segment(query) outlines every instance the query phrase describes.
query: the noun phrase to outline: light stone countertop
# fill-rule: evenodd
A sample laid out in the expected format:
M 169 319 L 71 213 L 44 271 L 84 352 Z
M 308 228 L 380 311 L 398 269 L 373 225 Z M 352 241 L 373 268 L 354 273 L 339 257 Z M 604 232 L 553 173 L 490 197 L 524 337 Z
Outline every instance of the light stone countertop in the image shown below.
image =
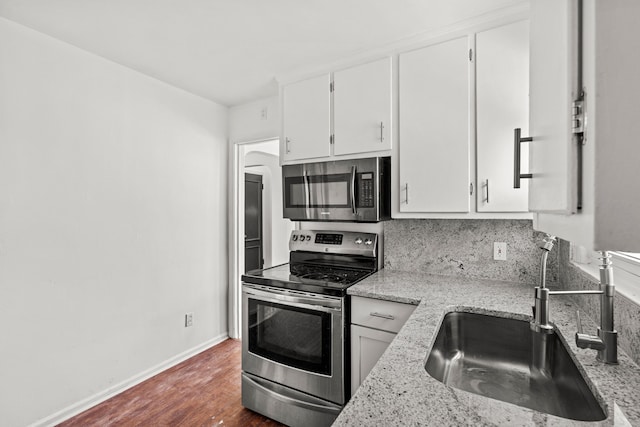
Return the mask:
M 619 365 L 605 365 L 595 359 L 596 351 L 576 348 L 574 340 L 576 306 L 565 296 L 551 296 L 550 301 L 550 320 L 558 326 L 559 333 L 576 357 L 578 368 L 582 370 L 606 404 L 608 418 L 601 422 L 579 422 L 542 413 L 446 386 L 429 375 L 424 368 L 426 358 L 444 313 L 462 308 L 466 311 L 493 314 L 521 319 L 530 318 L 533 301 L 533 286 L 508 282 L 435 275 L 384 269 L 348 289 L 348 293 L 352 295 L 415 304 L 416 309 L 332 426 L 454 426 L 458 425 L 541 426 L 611 426 L 640 425 L 640 368 L 619 348 Z M 582 317 L 585 333 L 595 333 L 596 325 L 592 320 Z

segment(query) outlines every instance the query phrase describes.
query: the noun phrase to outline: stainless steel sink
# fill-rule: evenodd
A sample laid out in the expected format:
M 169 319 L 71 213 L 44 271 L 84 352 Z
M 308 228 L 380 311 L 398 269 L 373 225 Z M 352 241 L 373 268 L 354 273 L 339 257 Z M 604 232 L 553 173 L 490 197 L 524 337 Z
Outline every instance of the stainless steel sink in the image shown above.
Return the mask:
M 582 421 L 597 421 L 606 419 L 606 415 L 575 364 L 563 342 L 556 333 L 542 334 L 531 331 L 528 321 L 464 312 L 452 312 L 445 315 L 425 365 L 425 369 L 430 375 L 448 386 L 557 416 Z

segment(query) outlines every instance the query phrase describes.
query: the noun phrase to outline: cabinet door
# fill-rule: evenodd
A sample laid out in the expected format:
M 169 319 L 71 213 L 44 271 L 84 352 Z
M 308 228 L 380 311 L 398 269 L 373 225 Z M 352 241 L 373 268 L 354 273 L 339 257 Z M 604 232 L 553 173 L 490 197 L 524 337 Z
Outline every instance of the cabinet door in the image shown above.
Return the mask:
M 577 212 L 578 176 L 578 145 L 572 134 L 571 112 L 573 99 L 577 99 L 578 86 L 577 33 L 577 0 L 537 0 L 530 3 L 530 135 L 533 139 L 529 146 L 529 166 L 532 176 L 529 186 L 529 210 L 537 212 L 553 212 L 569 214 Z
M 377 362 L 393 339 L 395 338 L 396 334 L 355 325 L 351 325 L 351 394 L 352 396 Z
M 386 58 L 377 61 L 340 71 L 334 72 L 334 155 L 340 155 L 385 150 L 391 149 L 392 122 L 391 124 L 392 92 L 391 87 L 392 83 L 391 74 L 392 67 L 391 58 Z
M 470 182 L 469 81 L 470 64 L 468 40 L 467 36 L 402 54 L 399 59 L 399 160 L 401 212 L 469 212 L 470 197 Z
M 284 130 L 281 142 L 283 146 L 283 156 L 285 161 L 323 157 L 330 156 L 330 75 L 326 74 L 318 77 L 291 84 L 284 87 L 283 92 L 283 123 Z
M 481 32 L 476 35 L 476 125 L 478 190 L 477 195 L 477 212 L 526 212 L 528 208 L 528 180 L 524 179 L 519 189 L 513 189 L 514 146 L 513 142 L 514 128 L 521 128 L 523 135 L 528 135 L 529 106 L 529 21 L 522 21 Z M 528 173 L 528 147 L 523 144 L 521 148 L 523 169 L 522 173 Z

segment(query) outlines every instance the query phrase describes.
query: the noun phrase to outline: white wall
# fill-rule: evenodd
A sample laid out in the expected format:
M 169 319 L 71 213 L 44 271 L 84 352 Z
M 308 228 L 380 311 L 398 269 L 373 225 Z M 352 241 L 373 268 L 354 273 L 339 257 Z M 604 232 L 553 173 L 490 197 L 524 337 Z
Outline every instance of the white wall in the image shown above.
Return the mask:
M 170 363 L 227 336 L 227 137 L 228 109 L 0 18 L 0 322 L 2 326 L 0 360 L 0 426 L 22 426 L 48 418 L 52 423 L 111 391 L 145 376 L 164 363 Z M 194 312 L 194 327 L 184 328 L 184 313 Z
M 279 97 L 275 96 L 236 106 L 230 108 L 229 113 L 229 140 L 233 143 L 254 141 L 278 138 L 280 133 L 280 118 L 278 98 Z

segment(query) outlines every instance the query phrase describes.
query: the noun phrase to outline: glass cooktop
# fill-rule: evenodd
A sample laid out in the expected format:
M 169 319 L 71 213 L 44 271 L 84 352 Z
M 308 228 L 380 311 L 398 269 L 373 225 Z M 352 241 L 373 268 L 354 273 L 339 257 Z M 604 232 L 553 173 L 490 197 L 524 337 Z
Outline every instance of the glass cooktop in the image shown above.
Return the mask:
M 370 275 L 374 272 L 367 270 L 352 269 L 334 266 L 305 264 L 287 264 L 277 266 L 261 270 L 253 270 L 242 276 L 242 282 L 285 288 L 317 293 L 341 296 L 345 294 L 348 287 Z

